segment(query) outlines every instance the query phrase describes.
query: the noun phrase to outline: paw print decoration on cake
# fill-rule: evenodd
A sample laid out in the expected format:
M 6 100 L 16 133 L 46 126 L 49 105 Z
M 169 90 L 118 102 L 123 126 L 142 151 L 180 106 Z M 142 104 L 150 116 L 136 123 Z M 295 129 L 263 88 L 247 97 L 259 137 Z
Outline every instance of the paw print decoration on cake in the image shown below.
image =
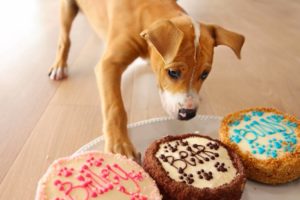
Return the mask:
M 256 108 L 242 111 L 228 115 L 223 119 L 220 130 L 220 137 L 221 141 L 233 148 L 243 159 L 248 177 L 255 180 L 265 183 L 275 184 L 287 182 L 295 179 L 300 176 L 300 155 L 299 141 L 300 137 L 299 122 L 296 118 L 285 114 L 270 108 Z

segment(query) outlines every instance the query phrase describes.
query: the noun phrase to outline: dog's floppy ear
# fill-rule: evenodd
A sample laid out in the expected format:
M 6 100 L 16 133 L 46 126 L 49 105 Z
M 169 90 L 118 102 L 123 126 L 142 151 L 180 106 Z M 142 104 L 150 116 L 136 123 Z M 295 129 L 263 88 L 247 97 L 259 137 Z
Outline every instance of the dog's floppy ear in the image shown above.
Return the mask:
M 215 25 L 209 25 L 209 29 L 211 34 L 215 41 L 215 46 L 221 45 L 225 45 L 231 48 L 239 59 L 241 58 L 241 49 L 244 43 L 245 39 L 246 38 L 242 35 L 225 29 L 219 26 Z
M 161 20 L 157 22 L 156 22 L 149 27 L 149 29 L 147 29 L 140 33 L 141 37 L 145 39 L 148 43 L 150 45 L 157 51 L 162 58 L 165 64 L 172 62 L 175 57 L 176 56 L 182 41 L 184 35 L 182 31 L 177 28 L 171 21 L 167 20 Z

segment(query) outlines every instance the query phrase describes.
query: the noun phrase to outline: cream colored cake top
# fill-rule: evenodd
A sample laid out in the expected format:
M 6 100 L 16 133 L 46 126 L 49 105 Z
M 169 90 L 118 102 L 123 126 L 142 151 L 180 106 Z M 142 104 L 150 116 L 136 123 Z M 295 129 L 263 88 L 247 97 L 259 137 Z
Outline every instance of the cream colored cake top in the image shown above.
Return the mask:
M 238 145 L 242 152 L 246 153 L 248 152 L 252 154 L 255 158 L 260 159 L 279 158 L 283 156 L 287 153 L 294 152 L 298 141 L 295 131 L 297 127 L 297 124 L 286 119 L 282 115 L 271 112 L 255 111 L 251 111 L 242 115 L 240 118 L 233 121 L 229 125 L 229 135 L 231 142 L 235 143 Z
M 155 200 L 162 199 L 154 181 L 144 171 L 138 164 L 120 155 L 106 154 L 98 152 L 91 152 L 68 158 L 60 159 L 50 166 L 48 170 L 39 183 L 36 198 L 36 200 L 102 200 Z
M 226 148 L 220 145 L 216 142 L 206 138 L 192 136 L 187 138 L 164 143 L 160 144 L 159 149 L 155 155 L 158 159 L 170 178 L 176 181 L 181 182 L 200 188 L 214 188 L 230 182 L 237 176 L 237 171 L 233 164 Z

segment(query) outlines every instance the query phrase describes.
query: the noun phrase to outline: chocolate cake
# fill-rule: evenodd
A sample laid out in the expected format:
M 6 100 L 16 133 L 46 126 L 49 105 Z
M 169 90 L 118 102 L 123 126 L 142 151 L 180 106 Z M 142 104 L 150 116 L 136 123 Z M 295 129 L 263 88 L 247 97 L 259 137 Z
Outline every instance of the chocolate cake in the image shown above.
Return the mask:
M 156 182 L 165 199 L 170 200 L 181 200 L 185 199 L 194 200 L 236 200 L 240 199 L 246 182 L 246 177 L 242 163 L 238 155 L 229 148 L 218 141 L 198 134 L 186 134 L 178 136 L 168 136 L 158 140 L 151 144 L 146 151 L 143 163 L 144 168 Z
M 250 108 L 252 109 L 243 110 L 229 115 L 224 118 L 221 124 L 220 131 L 220 140 L 224 143 L 229 146 L 239 154 L 243 162 L 246 172 L 248 178 L 267 184 L 279 184 L 292 181 L 300 177 L 300 122 L 294 117 L 272 108 Z

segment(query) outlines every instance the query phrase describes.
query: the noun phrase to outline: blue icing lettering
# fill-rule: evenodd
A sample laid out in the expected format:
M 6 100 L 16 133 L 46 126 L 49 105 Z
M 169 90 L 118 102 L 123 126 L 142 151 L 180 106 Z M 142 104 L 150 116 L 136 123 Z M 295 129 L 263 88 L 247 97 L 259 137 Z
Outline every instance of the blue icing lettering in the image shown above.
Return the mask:
M 258 122 L 254 121 L 252 122 L 248 125 L 244 126 L 249 130 L 247 131 L 250 131 L 259 136 L 263 136 L 262 137 L 266 135 L 262 132 L 261 132 L 260 128 L 260 124 Z
M 269 158 L 271 155 L 271 151 L 273 150 L 269 149 L 266 151 L 266 154 Z
M 245 129 L 241 129 L 240 132 L 241 136 L 250 144 L 251 144 L 255 141 L 257 140 L 257 135 L 253 132 L 249 131 Z
M 280 132 L 287 132 L 285 133 L 290 134 L 294 133 L 294 129 L 297 127 L 290 126 L 288 125 L 289 121 L 285 122 L 287 121 L 282 121 L 281 125 L 280 123 L 275 120 L 273 119 L 275 118 L 267 117 L 268 121 L 264 119 L 261 119 L 261 121 L 262 121 L 269 124 L 274 127 Z M 290 133 L 287 133 L 288 132 Z
M 265 149 L 261 147 L 258 147 L 258 152 L 259 154 L 263 154 L 265 151 Z
M 228 125 L 233 126 L 237 126 L 241 123 L 239 122 L 241 121 L 237 120 L 232 122 Z
M 232 139 L 230 140 L 236 143 L 238 143 L 242 140 L 239 136 L 235 135 L 236 136 L 233 136 L 229 139 Z
M 234 129 L 233 131 L 235 132 L 233 133 L 240 134 L 241 130 L 239 129 Z
M 244 116 L 243 120 L 246 121 L 246 122 L 251 120 L 251 116 L 247 115 L 244 115 Z
M 287 120 L 286 125 L 289 126 L 296 128 L 298 125 L 297 124 L 293 122 L 288 121 Z
M 267 119 L 272 120 L 275 122 L 279 123 L 280 122 L 285 118 L 281 115 L 270 115 L 272 116 L 268 116 Z
M 256 139 L 257 141 L 257 135 L 254 133 L 246 129 L 234 129 L 234 133 L 235 133 L 239 136 L 246 140 L 249 144 L 253 143 Z
M 267 128 L 265 129 L 269 129 L 269 131 L 267 133 L 271 135 L 272 134 L 279 132 L 283 132 L 288 130 L 284 127 L 285 126 L 279 124 L 275 122 L 273 122 L 269 120 L 264 119 L 260 119 L 261 125 L 261 126 Z
M 261 117 L 264 113 L 261 111 L 254 111 L 253 110 L 252 115 L 255 116 Z
M 272 151 L 271 154 L 271 155 L 273 158 L 277 158 L 277 152 L 276 151 Z
M 281 134 L 285 137 L 290 137 L 291 133 L 289 134 L 285 132 L 284 132 Z
M 297 142 L 296 138 L 291 138 L 290 141 L 294 144 L 298 143 Z
M 280 143 L 281 142 L 275 142 L 274 144 L 277 149 L 280 149 L 282 147 Z
M 233 131 L 233 135 L 229 138 L 236 143 L 240 143 L 243 139 L 247 142 L 253 154 L 258 154 L 262 155 L 264 154 L 268 157 L 276 158 L 279 151 L 290 152 L 294 152 L 297 141 L 295 131 L 295 129 L 299 126 L 295 123 L 284 119 L 284 115 L 273 114 L 268 116 L 262 117 L 264 115 L 264 112 L 258 111 L 253 111 L 252 115 L 246 114 L 242 117 L 242 121 L 244 121 L 245 125 L 243 128 L 238 129 L 234 128 Z M 259 138 L 270 137 L 275 134 L 279 134 L 281 136 L 278 140 L 275 138 L 268 138 L 266 145 L 259 145 Z M 240 125 L 241 121 L 237 120 L 232 122 L 228 125 L 236 126 Z M 252 116 L 256 116 L 261 117 L 257 120 L 252 118 Z M 289 145 L 282 145 L 286 143 Z
M 264 137 L 266 133 L 267 134 L 272 134 L 276 133 L 276 129 L 275 129 L 267 124 L 265 124 L 262 122 L 255 121 L 251 122 L 249 125 L 245 125 L 247 126 L 252 130 L 256 132 L 257 134 L 258 135 Z

